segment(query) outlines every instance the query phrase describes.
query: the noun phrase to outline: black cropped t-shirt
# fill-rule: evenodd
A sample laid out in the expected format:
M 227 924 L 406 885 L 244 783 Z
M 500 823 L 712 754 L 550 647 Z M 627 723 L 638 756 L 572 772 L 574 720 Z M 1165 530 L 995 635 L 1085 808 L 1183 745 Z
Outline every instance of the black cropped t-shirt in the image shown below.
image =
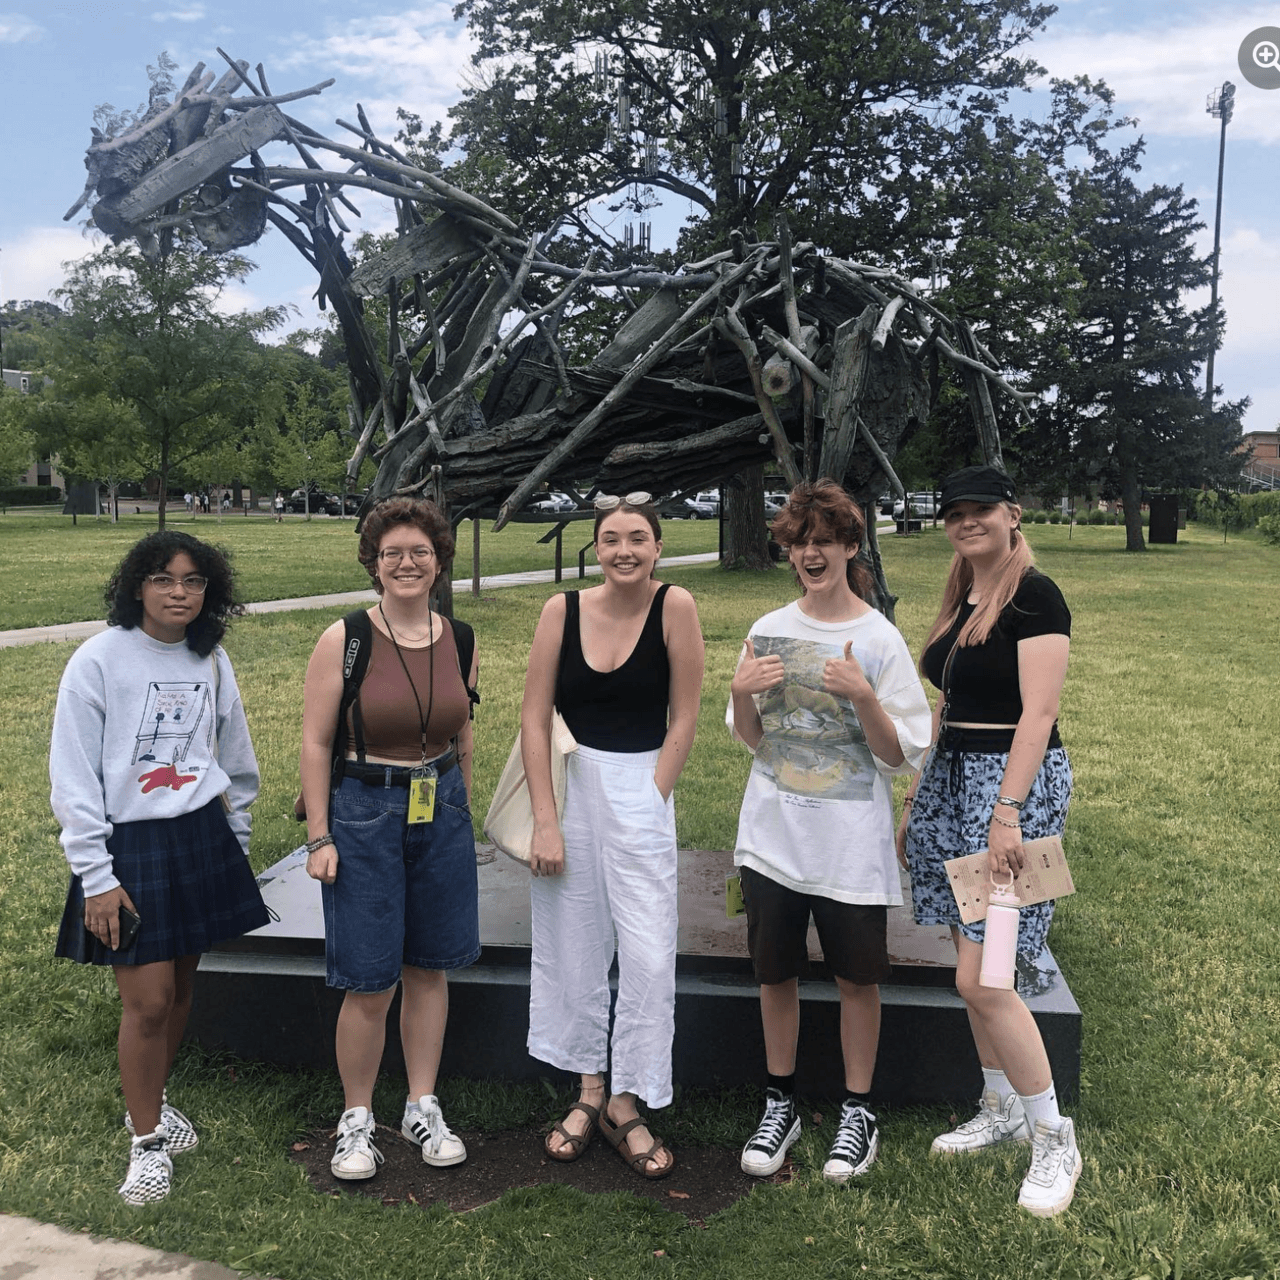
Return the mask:
M 565 592 L 566 614 L 556 692 L 556 705 L 577 742 L 595 749 L 623 753 L 660 749 L 667 733 L 670 677 L 670 664 L 663 636 L 663 602 L 670 584 L 662 584 L 656 592 L 636 646 L 624 662 L 612 672 L 600 672 L 589 666 L 582 652 L 578 592 Z
M 1047 634 L 1070 634 L 1071 614 L 1060 590 L 1050 578 L 1034 569 L 1025 575 L 1009 605 L 1002 612 L 988 639 L 981 645 L 956 648 L 950 672 L 947 717 L 950 722 L 997 725 L 1015 725 L 1023 714 L 1018 674 L 1017 644 L 1020 640 Z M 923 656 L 923 671 L 933 685 L 941 690 L 944 666 L 960 631 L 977 607 L 965 601 L 952 627 L 931 644 Z

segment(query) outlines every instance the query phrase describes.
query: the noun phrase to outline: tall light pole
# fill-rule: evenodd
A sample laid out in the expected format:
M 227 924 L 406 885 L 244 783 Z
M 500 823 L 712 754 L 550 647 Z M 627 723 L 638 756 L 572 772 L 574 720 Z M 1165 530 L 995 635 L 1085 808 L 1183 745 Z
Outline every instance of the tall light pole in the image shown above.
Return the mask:
M 1218 318 L 1218 290 L 1220 267 L 1220 240 L 1226 130 L 1233 114 L 1235 85 L 1227 80 L 1219 90 L 1211 91 L 1207 99 L 1206 112 L 1221 121 L 1211 289 L 1211 316 L 1216 329 Z M 1214 364 L 1217 343 L 1216 334 L 1209 350 L 1206 369 L 1206 403 L 1209 410 L 1213 408 Z

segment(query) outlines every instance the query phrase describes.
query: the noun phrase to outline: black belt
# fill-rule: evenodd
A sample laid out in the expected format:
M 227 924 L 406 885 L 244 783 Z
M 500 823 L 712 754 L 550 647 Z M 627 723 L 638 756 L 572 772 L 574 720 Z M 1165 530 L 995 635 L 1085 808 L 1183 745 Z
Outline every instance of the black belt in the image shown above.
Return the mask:
M 363 763 L 347 760 L 343 762 L 342 776 L 373 786 L 396 787 L 408 787 L 413 773 L 419 766 Z M 443 777 L 459 763 L 456 748 L 451 747 L 448 751 L 427 763 L 435 768 L 437 776 Z
M 964 794 L 964 781 L 962 759 L 964 754 L 1006 754 L 1011 748 L 1015 732 L 1014 728 L 985 727 L 979 728 L 966 728 L 947 726 L 940 735 L 938 745 L 939 751 L 948 757 L 948 787 L 952 797 Z M 1046 750 L 1062 746 L 1056 721 L 1052 727 Z

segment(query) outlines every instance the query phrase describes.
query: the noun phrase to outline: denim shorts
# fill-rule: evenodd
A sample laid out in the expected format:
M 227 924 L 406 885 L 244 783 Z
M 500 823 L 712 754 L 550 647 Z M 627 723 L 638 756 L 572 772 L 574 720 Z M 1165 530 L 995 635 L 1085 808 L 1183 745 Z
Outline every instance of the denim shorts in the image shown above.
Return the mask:
M 455 767 L 439 779 L 433 823 L 407 824 L 408 791 L 405 787 L 372 785 L 346 777 L 330 795 L 330 828 L 339 855 L 335 884 L 321 886 L 325 923 L 327 985 L 366 994 L 388 990 L 398 982 L 403 965 L 429 970 L 457 969 L 474 963 L 480 953 L 477 874 L 473 828 L 461 769 Z

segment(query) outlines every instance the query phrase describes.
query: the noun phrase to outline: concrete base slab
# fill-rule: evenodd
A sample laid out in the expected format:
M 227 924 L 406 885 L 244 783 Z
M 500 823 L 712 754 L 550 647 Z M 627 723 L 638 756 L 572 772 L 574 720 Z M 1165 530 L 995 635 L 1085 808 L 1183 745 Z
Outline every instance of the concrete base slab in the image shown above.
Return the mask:
M 333 1034 L 343 994 L 324 985 L 323 925 L 318 884 L 306 877 L 300 850 L 277 863 L 259 878 L 273 923 L 203 957 L 188 1037 L 208 1047 L 291 1066 L 327 1066 L 333 1063 Z M 758 996 L 746 950 L 745 918 L 725 917 L 725 876 L 733 872 L 731 853 L 681 850 L 674 1074 L 685 1086 L 757 1084 L 765 1068 Z M 874 1093 L 887 1103 L 969 1102 L 980 1092 L 981 1076 L 962 1001 L 954 991 L 954 953 L 948 929 L 916 927 L 907 907 L 890 910 L 889 944 L 894 979 L 881 987 L 883 1017 Z M 483 951 L 478 965 L 451 974 L 450 1018 L 441 1070 L 446 1074 L 519 1080 L 557 1074 L 527 1054 L 530 927 L 527 869 L 484 845 L 478 847 L 481 924 Z M 838 1096 L 843 1090 L 839 1037 L 839 1001 L 810 931 L 811 977 L 801 984 L 800 1088 L 816 1096 Z M 1079 1091 L 1081 1013 L 1052 957 L 1047 952 L 1038 968 L 1018 975 L 1021 989 L 1045 1039 L 1060 1097 L 1070 1101 Z M 389 1017 L 386 1066 L 403 1071 L 394 1006 Z

